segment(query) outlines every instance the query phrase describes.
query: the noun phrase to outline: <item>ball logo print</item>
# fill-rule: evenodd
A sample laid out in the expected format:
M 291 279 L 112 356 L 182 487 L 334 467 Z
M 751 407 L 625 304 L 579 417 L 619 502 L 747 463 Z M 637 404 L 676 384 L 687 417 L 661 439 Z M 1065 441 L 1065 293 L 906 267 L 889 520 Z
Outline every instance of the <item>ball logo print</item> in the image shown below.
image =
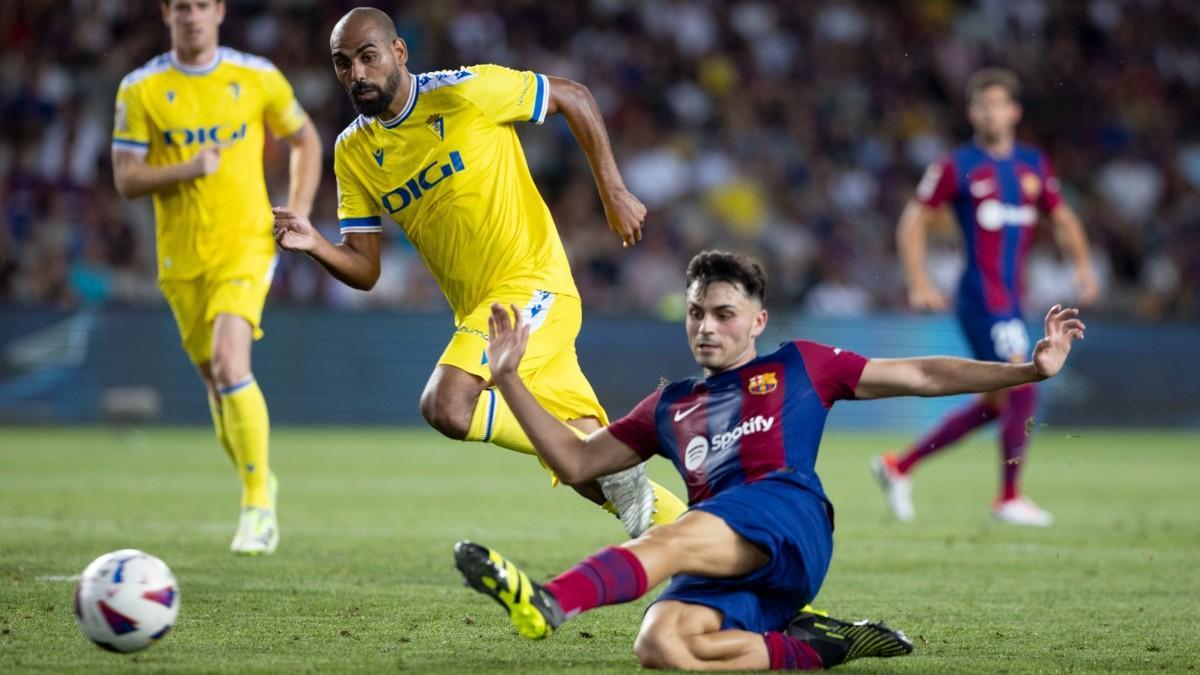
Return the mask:
M 159 559 L 136 549 L 124 549 L 101 556 L 91 563 L 81 575 L 75 590 L 74 611 L 80 630 L 97 645 L 109 651 L 127 653 L 145 649 L 165 636 L 176 620 L 180 604 L 178 587 L 171 570 Z

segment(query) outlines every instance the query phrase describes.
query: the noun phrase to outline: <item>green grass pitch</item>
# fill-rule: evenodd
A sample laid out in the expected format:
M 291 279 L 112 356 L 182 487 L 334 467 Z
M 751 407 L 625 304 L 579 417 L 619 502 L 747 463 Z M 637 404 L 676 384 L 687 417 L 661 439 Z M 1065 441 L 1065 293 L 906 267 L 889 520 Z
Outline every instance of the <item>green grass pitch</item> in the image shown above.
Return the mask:
M 273 462 L 280 479 L 282 544 L 273 558 L 239 560 L 226 552 L 237 516 L 237 481 L 207 429 L 112 430 L 100 428 L 53 430 L 0 428 L 0 672 L 562 672 L 628 672 L 637 668 L 631 647 L 646 601 L 585 614 L 539 644 L 517 638 L 497 605 L 461 586 L 450 555 L 454 541 L 469 537 L 496 547 L 542 578 L 624 536 L 618 522 L 563 488 L 552 489 L 533 459 L 484 445 L 449 442 L 421 429 L 278 429 L 273 436 Z M 992 436 L 980 433 L 919 471 L 915 482 L 918 521 L 906 527 L 890 522 L 866 467 L 872 453 L 903 443 L 908 436 L 828 434 L 818 467 L 838 511 L 834 563 L 816 604 L 843 617 L 883 618 L 913 637 L 916 653 L 900 659 L 856 662 L 841 670 L 874 672 L 1191 671 L 1200 668 L 1200 481 L 1200 435 L 1088 430 L 1069 433 L 1048 427 L 1035 440 L 1025 481 L 1027 491 L 1059 518 L 1047 531 L 996 526 L 986 517 L 998 468 Z M 110 654 L 93 646 L 77 631 L 71 611 L 72 577 L 100 553 L 124 547 L 142 548 L 168 561 L 182 586 L 181 620 L 163 643 L 132 657 Z M 678 489 L 679 482 L 663 459 L 654 460 L 651 472 Z

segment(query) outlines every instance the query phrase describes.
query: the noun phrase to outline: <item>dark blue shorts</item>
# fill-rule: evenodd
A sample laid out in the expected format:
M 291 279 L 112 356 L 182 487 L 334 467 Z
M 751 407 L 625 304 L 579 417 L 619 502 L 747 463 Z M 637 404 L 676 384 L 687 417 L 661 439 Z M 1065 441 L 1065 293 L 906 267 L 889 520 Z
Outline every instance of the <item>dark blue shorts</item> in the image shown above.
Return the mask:
M 741 577 L 713 578 L 677 574 L 656 601 L 672 600 L 711 607 L 723 613 L 722 629 L 738 629 L 756 632 L 782 630 L 795 613 L 815 597 L 828 570 L 832 552 L 832 526 L 826 501 L 819 495 L 781 477 L 769 477 L 756 482 L 731 488 L 693 507 L 720 517 L 736 532 L 769 554 L 771 560 L 756 570 Z
M 1014 360 L 1024 361 L 1029 358 L 1031 344 L 1026 324 L 1020 316 L 1000 315 L 960 310 L 957 315 L 960 325 L 976 359 L 987 361 L 1010 362 Z

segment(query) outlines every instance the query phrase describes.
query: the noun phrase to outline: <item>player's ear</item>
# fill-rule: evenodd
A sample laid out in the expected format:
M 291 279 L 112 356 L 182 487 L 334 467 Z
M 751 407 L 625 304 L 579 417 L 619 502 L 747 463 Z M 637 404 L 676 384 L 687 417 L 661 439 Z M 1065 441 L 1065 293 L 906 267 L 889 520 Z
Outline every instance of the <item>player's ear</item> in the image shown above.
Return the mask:
M 760 308 L 756 314 L 752 325 L 751 338 L 757 338 L 765 330 L 768 320 L 768 311 L 764 308 Z
M 223 24 L 226 12 L 226 2 L 223 0 L 216 0 L 215 5 L 215 10 L 217 18 L 217 25 L 219 26 Z
M 406 42 L 401 37 L 397 37 L 392 41 L 392 46 L 397 65 L 402 66 L 406 65 L 408 56 L 408 52 Z

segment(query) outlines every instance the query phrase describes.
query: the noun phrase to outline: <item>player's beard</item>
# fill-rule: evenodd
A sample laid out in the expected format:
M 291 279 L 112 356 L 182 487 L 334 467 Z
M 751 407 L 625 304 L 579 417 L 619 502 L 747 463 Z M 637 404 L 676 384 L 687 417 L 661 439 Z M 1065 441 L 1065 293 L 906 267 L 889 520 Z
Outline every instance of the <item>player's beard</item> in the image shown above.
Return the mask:
M 390 72 L 383 88 L 373 83 L 367 82 L 357 82 L 352 85 L 349 93 L 353 105 L 359 114 L 369 117 L 377 117 L 386 112 L 394 100 L 400 85 L 401 77 L 400 69 L 396 67 Z M 377 96 L 372 100 L 361 101 L 356 96 L 369 91 L 377 92 Z

